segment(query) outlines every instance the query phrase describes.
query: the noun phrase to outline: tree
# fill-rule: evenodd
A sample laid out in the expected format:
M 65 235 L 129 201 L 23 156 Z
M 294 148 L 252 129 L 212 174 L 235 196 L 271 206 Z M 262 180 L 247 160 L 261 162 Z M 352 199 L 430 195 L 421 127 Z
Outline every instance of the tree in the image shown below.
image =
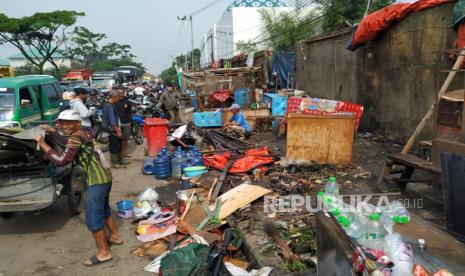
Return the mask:
M 300 1 L 296 1 L 296 7 L 294 12 L 282 12 L 278 13 L 264 9 L 259 10 L 261 17 L 262 24 L 264 24 L 267 35 L 264 39 L 255 39 L 254 44 L 249 45 L 249 47 L 263 43 L 270 47 L 275 49 L 286 50 L 293 49 L 296 42 L 303 39 L 307 38 L 315 33 L 315 25 L 311 24 L 316 15 L 316 11 L 311 11 L 306 14 L 302 14 L 303 7 L 300 3 Z M 245 44 L 240 46 L 245 47 Z
M 366 10 L 368 0 L 315 0 L 324 16 L 322 25 L 325 32 L 331 32 L 337 30 L 341 26 L 347 22 L 353 24 L 357 23 L 362 19 Z M 387 0 L 374 0 L 370 10 L 372 12 L 380 9 L 395 1 Z
M 105 34 L 95 33 L 84 27 L 75 27 L 71 41 L 73 45 L 72 47 L 69 47 L 65 50 L 63 52 L 73 58 L 78 57 L 82 57 L 84 67 L 87 68 L 89 67 L 92 61 L 99 57 L 102 53 L 98 43 L 107 37 Z
M 237 43 L 236 42 L 236 47 L 239 52 L 245 55 L 248 55 L 253 53 L 257 51 L 257 45 L 252 41 L 254 40 L 248 40 L 247 42 L 242 40 Z
M 173 83 L 171 82 L 177 83 L 178 78 L 177 76 L 177 72 L 175 68 L 171 67 L 170 68 L 163 70 L 160 76 L 164 83 Z
M 111 71 L 115 68 L 121 66 L 133 66 L 137 67 L 140 71 L 142 76 L 142 74 L 146 71 L 146 68 L 140 63 L 136 62 L 129 58 L 123 58 L 119 59 L 115 59 L 97 60 L 92 63 L 90 68 L 94 71 Z
M 14 72 L 15 76 L 31 75 L 38 74 L 39 74 L 37 66 L 34 65 L 30 63 L 25 64 L 25 65 L 14 68 Z
M 131 59 L 135 57 L 130 51 L 131 47 L 125 44 L 120 44 L 113 42 L 103 46 L 99 46 L 103 40 L 107 38 L 106 34 L 94 33 L 85 27 L 79 26 L 74 29 L 72 38 L 71 39 L 72 45 L 62 52 L 72 57 L 78 57 L 83 59 L 83 64 L 85 68 L 89 68 L 92 62 L 99 60 L 104 60 L 110 57 L 115 57 L 119 59 Z
M 48 62 L 54 65 L 57 70 L 59 69 L 53 58 L 53 56 L 64 43 L 68 40 L 69 34 L 67 31 L 70 26 L 74 25 L 79 16 L 84 16 L 85 14 L 81 12 L 71 11 L 55 11 L 46 13 L 36 13 L 30 16 L 19 18 L 11 18 L 0 12 L 0 43 L 9 43 L 18 48 L 28 62 L 37 67 L 38 73 L 42 74 L 44 70 L 44 65 Z

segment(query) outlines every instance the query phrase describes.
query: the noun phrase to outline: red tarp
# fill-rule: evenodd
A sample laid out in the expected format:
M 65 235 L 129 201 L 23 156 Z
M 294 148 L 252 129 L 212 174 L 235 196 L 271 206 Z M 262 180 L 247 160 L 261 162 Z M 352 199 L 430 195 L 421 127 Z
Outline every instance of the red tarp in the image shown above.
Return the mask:
M 355 50 L 365 44 L 365 43 L 374 39 L 378 32 L 389 28 L 391 24 L 404 18 L 409 13 L 418 11 L 446 3 L 455 1 L 451 0 L 420 0 L 413 3 L 405 3 L 393 4 L 372 13 L 365 17 L 359 25 L 354 35 L 351 43 L 348 47 L 349 50 Z
M 273 163 L 274 161 L 273 157 L 267 156 L 271 153 L 268 148 L 264 147 L 259 149 L 253 149 L 249 150 L 244 153 L 244 157 L 236 160 L 231 167 L 228 172 L 234 174 L 241 173 L 245 173 L 255 168 L 268 164 Z M 210 155 L 204 157 L 204 161 L 206 166 L 215 168 L 219 170 L 223 170 L 231 157 L 231 153 L 227 152 L 226 153 Z

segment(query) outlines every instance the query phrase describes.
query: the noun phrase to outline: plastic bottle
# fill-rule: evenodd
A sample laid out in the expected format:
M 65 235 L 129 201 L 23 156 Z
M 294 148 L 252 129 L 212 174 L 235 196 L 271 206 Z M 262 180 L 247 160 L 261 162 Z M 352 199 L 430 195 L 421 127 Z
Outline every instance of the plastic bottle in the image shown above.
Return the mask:
M 386 254 L 394 264 L 391 273 L 392 276 L 397 276 L 412 275 L 413 261 L 413 253 L 412 249 L 410 245 L 404 241 L 399 233 L 393 233 L 386 236 L 384 246 L 384 250 Z
M 395 202 L 391 203 L 391 207 L 393 216 L 393 220 L 395 223 L 404 224 L 408 223 L 410 220 L 410 215 L 406 208 L 404 206 L 400 201 L 393 201 Z
M 365 238 L 365 234 L 363 230 L 363 226 L 354 218 L 350 219 L 345 216 L 346 215 L 341 215 L 338 219 L 339 223 L 340 222 L 347 234 L 349 236 L 357 240 L 358 241 Z
M 369 219 L 365 225 L 366 239 L 366 246 L 373 249 L 382 250 L 383 248 L 384 239 L 386 235 L 386 231 L 383 224 L 382 224 L 380 220 L 381 216 L 379 213 L 375 212 L 375 213 L 370 214 Z
M 185 165 L 186 160 L 180 147 L 179 146 L 176 152 L 174 157 L 171 161 L 172 167 L 172 176 L 180 178 L 182 175 L 182 167 L 184 163 Z
M 333 204 L 337 204 L 337 200 L 339 196 L 339 186 L 337 182 L 336 181 L 336 177 L 333 177 L 333 176 L 329 178 L 325 186 L 325 195 L 329 198 L 330 198 Z

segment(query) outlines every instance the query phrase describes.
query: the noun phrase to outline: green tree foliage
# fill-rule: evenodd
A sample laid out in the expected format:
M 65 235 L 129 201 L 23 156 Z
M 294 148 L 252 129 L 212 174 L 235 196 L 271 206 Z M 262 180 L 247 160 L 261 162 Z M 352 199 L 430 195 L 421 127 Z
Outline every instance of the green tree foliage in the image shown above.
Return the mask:
M 38 67 L 30 63 L 25 64 L 27 65 L 16 67 L 14 70 L 15 77 L 16 76 L 31 75 L 40 74 Z M 43 70 L 42 74 L 47 75 L 54 76 L 57 80 L 61 80 L 67 73 L 67 72 L 71 69 L 66 66 L 62 65 L 59 65 L 58 71 L 54 68 L 48 68 Z
M 73 11 L 55 11 L 46 13 L 36 13 L 30 16 L 19 18 L 11 18 L 0 12 L 0 43 L 8 43 L 19 49 L 29 63 L 37 67 L 39 73 L 43 73 L 45 63 L 49 62 L 54 65 L 57 70 L 59 69 L 53 58 L 53 54 L 57 52 L 60 47 L 67 41 L 69 37 L 68 28 L 75 24 L 78 17 L 84 15 L 84 13 Z
M 16 67 L 14 70 L 15 77 L 16 76 L 30 75 L 39 74 L 38 67 L 30 63 L 28 63 L 25 65 Z
M 169 83 L 173 82 L 177 83 L 177 72 L 175 68 L 171 67 L 162 71 L 161 75 L 160 76 L 164 83 Z
M 315 0 L 315 3 L 317 3 L 321 12 L 324 16 L 322 19 L 322 23 L 323 31 L 327 32 L 331 32 L 336 30 L 346 22 L 354 24 L 360 21 L 363 17 L 367 7 L 368 0 Z M 395 1 L 387 0 L 373 0 L 370 12 L 375 11 Z
M 121 58 L 119 59 L 112 59 L 100 60 L 96 60 L 92 63 L 90 68 L 95 72 L 100 71 L 111 71 L 115 68 L 121 66 L 134 66 L 140 69 L 141 75 L 146 71 L 146 68 L 140 63 L 136 62 L 130 58 Z
M 82 58 L 84 67 L 88 69 L 93 61 L 100 60 L 104 60 L 108 57 L 115 57 L 119 59 L 131 59 L 135 57 L 130 51 L 131 47 L 125 44 L 120 44 L 113 42 L 100 47 L 100 43 L 108 37 L 104 34 L 91 32 L 90 30 L 81 26 L 79 27 L 75 27 L 71 40 L 72 44 L 65 50 L 63 52 L 73 58 Z
M 316 15 L 316 11 L 307 12 L 306 14 L 302 14 L 304 10 L 299 1 L 296 1 L 295 10 L 292 12 L 277 12 L 264 9 L 259 10 L 261 16 L 261 20 L 267 32 L 267 36 L 260 40 L 259 37 L 253 41 L 257 44 L 264 43 L 271 48 L 285 50 L 293 49 L 296 42 L 309 37 L 315 33 L 315 24 L 312 24 L 312 21 Z
M 257 51 L 257 45 L 252 41 L 254 40 L 248 40 L 247 42 L 242 40 L 237 43 L 236 42 L 236 47 L 239 52 L 245 55 L 247 55 L 253 53 Z
M 175 57 L 170 67 L 162 71 L 161 75 L 160 76 L 164 83 L 169 83 L 173 82 L 177 83 L 177 74 L 176 67 L 187 68 L 193 68 L 192 63 L 191 52 L 188 52 L 187 55 L 180 55 Z M 195 66 L 200 66 L 200 61 L 201 53 L 200 49 L 195 49 L 193 50 L 194 56 L 194 62 Z

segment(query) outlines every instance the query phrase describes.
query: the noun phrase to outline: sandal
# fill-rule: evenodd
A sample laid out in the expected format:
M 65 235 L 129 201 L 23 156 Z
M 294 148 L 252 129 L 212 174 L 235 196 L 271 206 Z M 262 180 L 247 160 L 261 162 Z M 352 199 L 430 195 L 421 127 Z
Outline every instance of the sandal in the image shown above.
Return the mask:
M 122 240 L 119 242 L 112 240 L 109 238 L 107 241 L 109 246 L 114 245 L 123 245 L 124 243 L 124 241 Z
M 112 257 L 106 260 L 98 260 L 98 259 L 95 255 L 93 256 L 89 259 L 91 263 L 90 264 L 86 263 L 83 264 L 87 267 L 90 267 L 99 265 L 112 261 L 113 259 Z

